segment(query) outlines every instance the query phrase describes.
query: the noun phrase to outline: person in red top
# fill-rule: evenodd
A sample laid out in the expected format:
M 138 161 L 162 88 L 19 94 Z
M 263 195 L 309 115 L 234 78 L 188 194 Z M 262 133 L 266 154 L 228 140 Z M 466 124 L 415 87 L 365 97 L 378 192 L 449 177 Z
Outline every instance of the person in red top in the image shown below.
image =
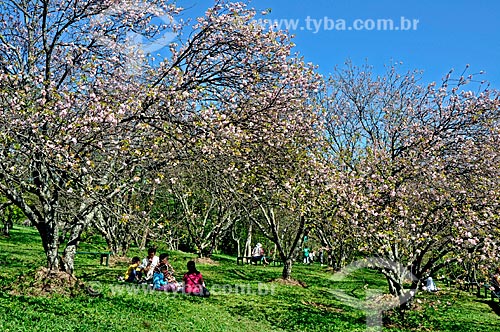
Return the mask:
M 205 288 L 205 284 L 202 275 L 196 268 L 194 261 L 188 261 L 187 266 L 188 272 L 183 276 L 184 286 L 184 293 L 198 296 L 207 297 L 210 295 L 208 290 Z

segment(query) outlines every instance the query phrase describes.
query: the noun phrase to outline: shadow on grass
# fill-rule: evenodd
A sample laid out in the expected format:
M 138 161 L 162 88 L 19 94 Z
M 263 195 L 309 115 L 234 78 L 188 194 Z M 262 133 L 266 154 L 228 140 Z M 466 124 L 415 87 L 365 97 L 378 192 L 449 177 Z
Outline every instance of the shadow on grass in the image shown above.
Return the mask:
M 117 278 L 112 278 L 114 274 L 115 273 L 108 271 L 110 270 L 90 270 L 86 271 L 81 271 L 77 277 L 83 281 L 93 281 L 105 279 L 106 280 L 115 281 L 116 279 Z
M 36 228 L 32 227 L 22 227 L 15 224 L 10 233 L 10 237 L 4 237 L 0 240 L 7 242 L 15 243 L 16 246 L 23 245 L 31 245 L 34 243 L 39 242 L 41 247 L 40 236 Z
M 218 261 L 222 263 L 222 262 L 227 263 L 232 263 L 236 264 L 236 257 L 229 256 L 225 255 L 215 254 L 211 256 L 213 259 Z
M 478 302 L 488 305 L 497 316 L 500 316 L 500 303 L 492 300 L 479 300 Z
M 229 269 L 231 270 L 226 270 L 229 275 L 228 277 L 232 277 L 233 279 L 240 280 L 247 280 L 249 281 L 254 280 L 254 276 L 248 274 L 242 271 L 235 269 Z
M 245 302 L 232 305 L 228 309 L 233 315 L 237 315 L 251 319 L 268 321 L 272 326 L 283 329 L 296 331 L 315 330 L 311 327 L 317 327 L 321 326 L 321 330 L 346 330 L 346 328 L 352 329 L 363 328 L 367 322 L 363 314 L 357 315 L 352 313 L 350 308 L 345 311 L 337 306 L 323 305 L 317 305 L 314 303 L 307 303 L 298 299 L 290 306 L 270 308 L 263 307 L 261 304 L 249 305 Z

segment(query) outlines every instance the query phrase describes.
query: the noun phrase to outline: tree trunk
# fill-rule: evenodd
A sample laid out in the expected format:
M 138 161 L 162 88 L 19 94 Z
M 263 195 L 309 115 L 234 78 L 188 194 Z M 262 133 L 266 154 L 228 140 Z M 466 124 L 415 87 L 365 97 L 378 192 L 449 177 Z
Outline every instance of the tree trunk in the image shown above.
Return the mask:
M 146 247 L 148 237 L 149 233 L 149 226 L 146 226 L 146 227 L 142 236 L 141 242 L 139 248 L 141 249 L 139 250 L 144 250 Z
M 254 222 L 250 221 L 248 228 L 247 238 L 245 244 L 244 253 L 244 257 L 250 257 L 252 252 L 252 248 L 251 244 L 252 240 L 252 235 L 253 223 Z
M 284 260 L 284 265 L 282 273 L 282 277 L 285 281 L 286 280 L 290 279 L 292 270 L 292 263 L 293 263 L 291 258 L 289 258 Z
M 9 215 L 7 218 L 8 219 L 4 221 L 3 235 L 7 237 L 11 236 L 10 235 L 10 230 L 12 229 L 13 225 L 13 223 Z
M 2 219 L 4 227 L 3 228 L 2 232 L 4 236 L 9 237 L 10 235 L 10 230 L 13 226 L 12 218 L 11 213 L 12 213 L 10 207 L 12 203 L 8 202 L 9 203 L 4 203 L 0 204 L 0 212 L 2 212 Z
M 389 292 L 392 294 L 390 295 L 399 296 L 403 294 L 403 289 L 402 282 L 398 282 L 394 280 L 397 278 L 386 276 L 386 278 L 388 282 L 389 288 Z
M 81 235 L 86 225 L 84 222 L 79 222 L 73 226 L 70 233 L 70 237 L 63 254 L 63 267 L 65 272 L 72 275 L 74 271 L 74 259 Z
M 125 257 L 129 249 L 130 245 L 130 241 L 123 241 L 121 242 L 120 251 L 120 255 L 123 257 Z
M 213 254 L 217 245 L 217 239 L 220 233 L 221 229 L 221 224 L 219 223 L 213 230 L 210 234 L 210 239 L 209 237 L 210 242 L 208 246 L 209 250 L 205 250 L 206 256 L 206 257 L 210 258 Z
M 398 295 L 398 291 L 396 286 L 392 279 L 386 276 L 387 281 L 388 283 L 389 289 L 389 293 L 392 295 Z
M 39 223 L 38 222 L 36 226 L 42 240 L 42 244 L 46 255 L 47 263 L 47 267 L 50 272 L 58 272 L 60 267 L 58 254 L 59 242 L 59 227 L 56 221 L 51 222 L 47 222 Z
M 112 254 L 117 255 L 119 255 L 120 254 L 120 250 L 117 244 L 109 239 L 110 238 L 104 238 L 106 239 L 106 243 L 108 248 Z
M 76 252 L 80 239 L 80 237 L 84 230 L 88 228 L 94 218 L 95 214 L 95 210 L 93 209 L 82 217 L 77 217 L 73 220 L 72 225 L 73 225 L 70 231 L 70 236 L 67 244 L 64 251 L 63 256 L 63 265 L 64 271 L 73 276 L 74 268 L 74 259 Z M 82 204 L 81 211 L 86 211 L 87 205 Z
M 237 257 L 241 257 L 241 238 L 240 236 L 236 236 L 236 232 L 235 228 L 237 227 L 235 222 L 233 225 L 231 229 L 231 236 L 234 242 L 235 240 L 237 247 Z
M 70 240 L 64 251 L 63 256 L 63 267 L 65 272 L 72 275 L 74 271 L 74 258 L 76 253 L 77 241 Z
M 403 286 L 404 280 L 396 281 L 388 276 L 386 276 L 388 282 L 390 294 L 398 297 L 400 302 L 399 309 L 402 310 L 406 310 L 410 309 L 413 298 L 415 294 L 410 290 L 405 291 Z M 412 285 L 411 289 L 417 289 L 419 280 L 412 281 Z
M 104 216 L 101 210 L 96 210 L 93 216 L 93 224 L 101 234 L 104 238 L 107 244 L 108 248 L 114 255 L 118 255 L 125 256 L 129 248 L 131 241 L 131 234 L 138 234 L 129 228 L 127 224 L 123 224 L 114 219 L 109 216 Z M 136 241 L 134 242 L 140 247 L 141 244 Z

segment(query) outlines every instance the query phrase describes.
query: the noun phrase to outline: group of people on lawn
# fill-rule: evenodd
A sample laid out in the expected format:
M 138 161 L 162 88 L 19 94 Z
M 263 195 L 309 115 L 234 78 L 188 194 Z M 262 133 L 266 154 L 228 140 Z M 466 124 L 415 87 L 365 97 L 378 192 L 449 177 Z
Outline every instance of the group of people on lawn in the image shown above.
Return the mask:
M 190 260 L 187 264 L 187 271 L 183 277 L 182 282 L 178 282 L 174 275 L 175 271 L 168 261 L 168 254 L 164 253 L 160 254 L 160 256 L 156 256 L 156 249 L 151 247 L 148 251 L 148 256 L 141 261 L 139 257 L 133 257 L 132 261 L 127 270 L 124 277 L 119 279 L 133 283 L 145 283 L 152 284 L 154 290 L 172 292 L 182 292 L 188 294 L 197 296 L 208 297 L 209 293 L 205 285 L 202 274 L 196 268 L 195 262 Z
M 177 281 L 174 275 L 175 271 L 168 261 L 168 254 L 164 253 L 160 254 L 160 256 L 156 256 L 156 249 L 151 247 L 148 251 L 148 256 L 141 261 L 139 257 L 133 257 L 124 277 L 118 279 L 128 282 L 135 283 L 148 283 L 152 284 L 154 289 L 159 291 L 176 292 L 181 292 L 197 296 L 207 297 L 210 295 L 205 285 L 202 274 L 196 268 L 195 262 L 190 260 L 187 264 L 187 271 L 183 276 L 182 283 Z M 268 263 L 261 244 L 258 242 L 252 251 L 252 260 L 257 261 L 261 260 L 264 265 L 270 264 Z M 500 267 L 498 267 L 492 276 L 491 281 L 491 290 L 500 297 Z M 427 277 L 425 289 L 429 291 L 438 291 L 431 277 Z M 304 263 L 306 263 L 305 256 Z

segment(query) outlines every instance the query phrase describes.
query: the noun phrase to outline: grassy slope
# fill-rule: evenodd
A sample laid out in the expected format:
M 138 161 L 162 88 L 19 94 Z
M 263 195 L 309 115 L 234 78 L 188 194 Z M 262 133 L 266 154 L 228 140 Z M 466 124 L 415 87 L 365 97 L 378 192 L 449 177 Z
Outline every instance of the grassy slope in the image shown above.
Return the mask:
M 1 331 L 157 331 L 161 330 L 178 331 L 365 331 L 365 317 L 363 312 L 350 308 L 329 293 L 329 289 L 339 289 L 350 295 L 362 298 L 364 285 L 385 291 L 385 281 L 373 272 L 365 270 L 354 273 L 342 282 L 330 281 L 331 274 L 318 266 L 305 266 L 298 264 L 294 266 L 293 277 L 307 283 L 307 288 L 268 282 L 280 276 L 280 267 L 236 266 L 234 258 L 222 255 L 216 256 L 219 265 L 197 265 L 204 275 L 212 294 L 211 298 L 203 299 L 152 292 L 115 282 L 116 277 L 126 269 L 126 262 L 116 263 L 107 268 L 98 264 L 98 259 L 90 256 L 76 256 L 76 273 L 78 277 L 103 293 L 103 297 L 93 298 L 85 296 L 69 297 L 34 297 L 10 295 L 6 290 L 20 275 L 29 275 L 45 262 L 38 235 L 34 229 L 15 227 L 10 239 L 0 238 L 0 325 Z M 451 288 L 436 294 L 419 293 L 417 302 L 420 309 L 405 318 L 405 329 L 390 327 L 388 331 L 416 330 L 446 331 L 500 331 L 500 320 L 493 310 L 498 310 L 497 305 Z M 171 263 L 178 272 L 179 279 L 185 269 L 186 262 L 195 256 L 185 253 L 171 252 Z M 99 246 L 82 245 L 83 250 L 99 250 Z M 130 255 L 142 256 L 146 253 L 131 249 Z

